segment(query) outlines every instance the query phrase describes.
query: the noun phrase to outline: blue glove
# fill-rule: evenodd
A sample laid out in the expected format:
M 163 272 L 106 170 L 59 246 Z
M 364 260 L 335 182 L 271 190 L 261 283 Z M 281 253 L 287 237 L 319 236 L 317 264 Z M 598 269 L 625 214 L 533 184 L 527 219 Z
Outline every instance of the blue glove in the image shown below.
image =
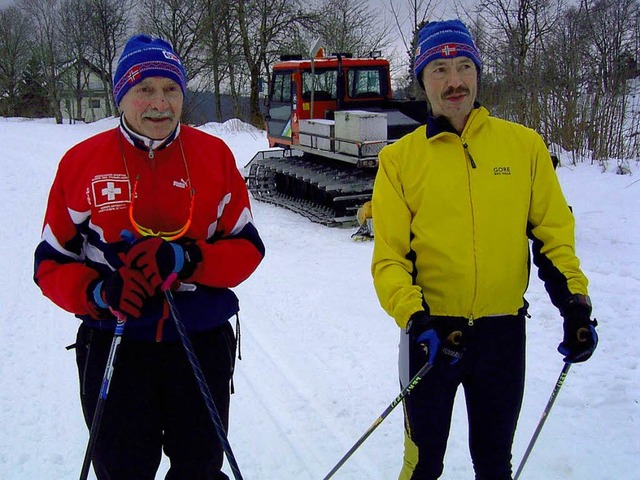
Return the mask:
M 430 316 L 423 312 L 417 312 L 412 315 L 407 326 L 407 331 L 412 341 L 420 345 L 425 352 L 429 363 L 433 364 L 437 360 L 439 352 L 451 365 L 458 362 L 461 358 L 465 349 L 463 332 L 451 317 L 442 317 Z
M 561 313 L 564 319 L 563 326 L 563 341 L 558 345 L 558 350 L 564 357 L 564 361 L 568 363 L 578 363 L 586 361 L 591 357 L 597 346 L 598 342 L 598 336 L 596 331 L 597 321 L 590 319 L 592 309 L 589 297 L 584 295 L 573 295 L 562 309 Z

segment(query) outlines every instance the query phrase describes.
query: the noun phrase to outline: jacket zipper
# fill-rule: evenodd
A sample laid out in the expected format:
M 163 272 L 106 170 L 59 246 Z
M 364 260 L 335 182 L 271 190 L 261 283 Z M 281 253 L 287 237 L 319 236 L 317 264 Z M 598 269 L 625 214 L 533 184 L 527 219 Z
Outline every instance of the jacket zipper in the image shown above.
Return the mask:
M 150 140 L 150 142 L 148 148 L 149 148 L 148 157 L 149 159 L 153 159 L 155 155 L 154 150 L 154 146 L 155 140 Z
M 474 262 L 474 291 L 471 310 L 473 312 L 476 300 L 478 288 L 478 269 L 475 238 L 476 240 L 475 229 L 475 220 L 473 200 L 471 184 L 471 173 L 467 167 L 468 177 L 468 183 L 472 229 L 473 254 Z M 468 145 L 466 141 L 461 138 L 463 148 L 468 159 L 472 169 L 476 169 L 476 164 L 468 149 Z M 468 324 L 470 327 L 474 325 L 474 317 L 473 313 L 470 313 L 468 320 Z
M 468 149 L 468 145 L 467 143 L 463 141 L 463 147 L 466 155 L 470 163 L 471 167 L 475 169 L 476 168 L 476 164 L 473 158 Z

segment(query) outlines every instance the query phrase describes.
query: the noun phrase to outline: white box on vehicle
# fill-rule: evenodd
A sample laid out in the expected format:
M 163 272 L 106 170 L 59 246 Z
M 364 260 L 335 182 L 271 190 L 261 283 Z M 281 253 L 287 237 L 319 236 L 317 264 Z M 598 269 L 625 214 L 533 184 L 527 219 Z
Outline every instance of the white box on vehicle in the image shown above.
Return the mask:
M 355 110 L 335 111 L 335 126 L 336 148 L 338 152 L 356 156 L 375 156 L 386 145 L 387 135 L 387 117 L 386 113 L 381 113 Z
M 306 119 L 299 122 L 300 134 L 299 140 L 301 145 L 328 151 L 333 151 L 334 143 L 334 132 L 335 120 L 320 119 Z

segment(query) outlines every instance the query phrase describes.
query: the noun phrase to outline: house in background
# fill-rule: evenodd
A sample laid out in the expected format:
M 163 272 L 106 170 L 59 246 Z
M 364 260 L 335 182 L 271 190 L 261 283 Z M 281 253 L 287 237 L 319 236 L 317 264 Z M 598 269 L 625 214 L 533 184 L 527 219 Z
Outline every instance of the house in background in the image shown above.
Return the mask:
M 112 108 L 108 105 L 110 94 L 106 88 L 103 80 L 104 74 L 100 69 L 84 58 L 68 62 L 61 67 L 59 76 L 59 90 L 60 106 L 64 119 L 72 123 L 76 121 L 93 122 L 113 114 Z

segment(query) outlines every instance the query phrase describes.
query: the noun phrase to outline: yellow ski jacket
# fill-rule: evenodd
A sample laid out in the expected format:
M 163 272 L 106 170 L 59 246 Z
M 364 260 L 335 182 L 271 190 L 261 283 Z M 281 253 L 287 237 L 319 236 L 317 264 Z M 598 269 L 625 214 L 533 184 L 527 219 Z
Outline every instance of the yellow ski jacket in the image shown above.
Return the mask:
M 562 192 L 547 149 L 541 137 L 534 131 L 521 125 L 492 117 L 483 106 L 473 110 L 461 135 L 446 131 L 427 133 L 425 125 L 381 150 L 372 201 L 375 232 L 372 272 L 376 291 L 383 309 L 404 329 L 412 313 L 425 310 L 432 315 L 461 316 L 472 320 L 480 317 L 516 314 L 526 306 L 524 295 L 528 285 L 530 269 L 529 239 L 533 239 L 533 260 L 554 305 L 560 309 L 571 294 L 587 294 L 587 279 L 581 271 L 575 252 L 574 219 Z

